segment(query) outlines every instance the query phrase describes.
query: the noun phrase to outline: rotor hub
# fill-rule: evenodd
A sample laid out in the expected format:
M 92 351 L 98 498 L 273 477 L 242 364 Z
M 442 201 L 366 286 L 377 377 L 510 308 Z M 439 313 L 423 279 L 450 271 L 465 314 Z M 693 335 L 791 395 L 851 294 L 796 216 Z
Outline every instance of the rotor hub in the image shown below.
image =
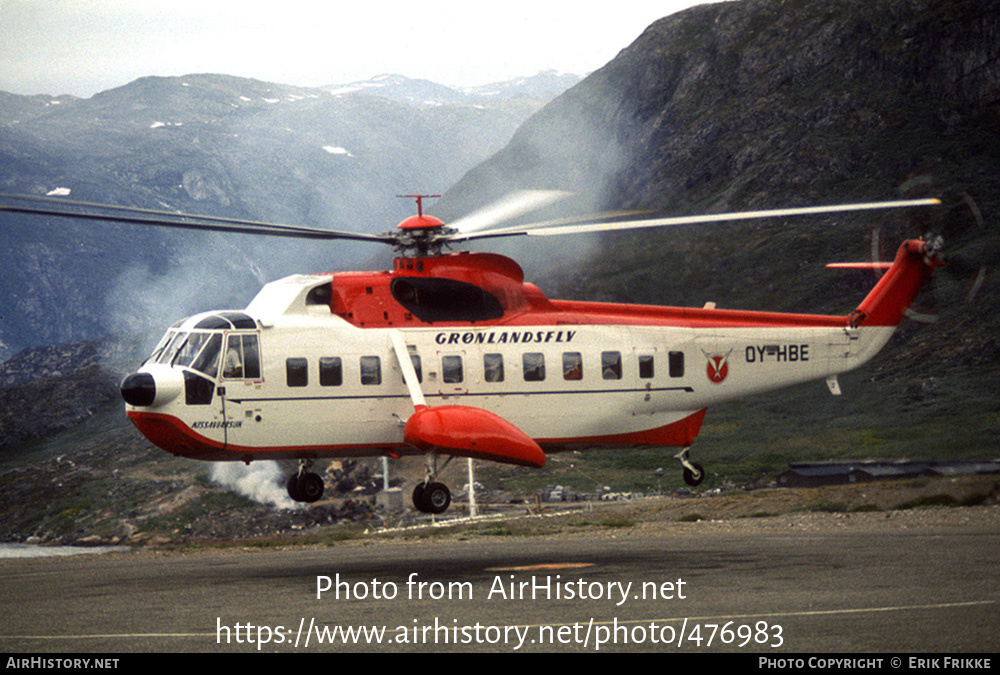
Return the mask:
M 422 214 L 409 217 L 398 224 L 397 229 L 406 231 L 421 230 L 433 230 L 443 228 L 445 223 L 441 220 L 432 216 Z

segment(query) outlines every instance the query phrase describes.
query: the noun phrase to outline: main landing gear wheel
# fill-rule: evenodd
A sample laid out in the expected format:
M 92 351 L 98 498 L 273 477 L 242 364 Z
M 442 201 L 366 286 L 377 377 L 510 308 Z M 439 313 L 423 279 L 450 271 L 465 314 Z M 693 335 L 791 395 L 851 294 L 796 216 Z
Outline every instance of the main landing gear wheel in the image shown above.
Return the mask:
M 683 478 L 686 484 L 693 487 L 700 485 L 703 481 L 705 476 L 705 472 L 700 464 L 689 461 L 689 448 L 685 446 L 675 457 L 681 462 L 683 469 Z
M 447 510 L 451 502 L 451 496 L 449 488 L 442 483 L 436 482 L 432 482 L 428 484 L 420 483 L 415 487 L 413 494 L 413 504 L 419 511 L 434 514 L 440 514 Z
M 324 492 L 324 483 L 322 477 L 315 473 L 306 471 L 304 466 L 300 471 L 291 475 L 288 480 L 286 485 L 289 496 L 294 500 L 299 502 L 312 503 L 318 501 L 322 496 Z
M 449 456 L 439 470 L 437 463 L 437 454 L 429 451 L 425 456 L 425 479 L 415 486 L 412 497 L 414 506 L 417 510 L 425 513 L 440 514 L 447 510 L 451 502 L 451 496 L 449 488 L 436 480 L 437 476 L 450 462 L 453 457 Z

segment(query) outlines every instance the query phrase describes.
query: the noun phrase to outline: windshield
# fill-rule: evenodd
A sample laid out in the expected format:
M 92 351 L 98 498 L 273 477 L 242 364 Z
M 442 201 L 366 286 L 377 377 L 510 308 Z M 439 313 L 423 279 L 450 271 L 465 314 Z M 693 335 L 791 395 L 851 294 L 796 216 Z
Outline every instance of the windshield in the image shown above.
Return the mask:
M 188 333 L 184 332 L 171 331 L 167 333 L 170 338 L 166 345 L 159 353 L 156 358 L 156 363 L 171 364 L 181 346 L 187 338 Z
M 190 366 L 194 359 L 208 340 L 210 335 L 206 333 L 190 333 L 188 337 L 180 346 L 175 357 L 172 362 L 175 365 L 186 366 Z
M 156 362 L 167 345 L 174 335 L 174 331 L 167 331 L 156 346 L 147 360 L 147 362 Z
M 199 331 L 185 332 L 171 330 L 164 337 L 149 359 L 158 363 L 193 368 L 213 378 L 217 377 L 218 369 L 219 355 L 221 351 L 222 335 L 218 332 Z
M 222 338 L 221 334 L 215 333 L 210 338 L 197 356 L 193 361 L 191 367 L 213 378 L 217 377 L 219 358 L 221 351 Z

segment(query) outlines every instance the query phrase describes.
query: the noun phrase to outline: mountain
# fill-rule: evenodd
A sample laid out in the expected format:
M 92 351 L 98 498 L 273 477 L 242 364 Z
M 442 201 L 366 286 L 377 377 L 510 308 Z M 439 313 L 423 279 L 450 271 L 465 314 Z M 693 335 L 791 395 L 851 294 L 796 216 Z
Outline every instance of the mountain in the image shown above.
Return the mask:
M 546 70 L 538 73 L 534 76 L 505 81 L 496 82 L 478 86 L 462 88 L 467 95 L 497 100 L 522 98 L 533 99 L 543 99 L 550 100 L 577 83 L 581 78 L 574 74 L 564 73 L 554 70 Z
M 831 309 L 843 302 L 829 291 L 864 287 L 847 281 L 819 283 L 800 268 L 842 258 L 870 259 L 874 226 L 879 225 L 884 255 L 892 255 L 900 237 L 935 229 L 944 233 L 953 271 L 972 284 L 975 272 L 997 265 L 1000 243 L 990 224 L 1000 202 L 1000 116 L 1000 1 L 953 2 L 942 0 L 813 1 L 744 0 L 695 7 L 656 22 L 612 61 L 548 104 L 520 127 L 508 145 L 464 176 L 437 205 L 447 217 L 516 189 L 532 187 L 573 191 L 593 210 L 632 209 L 672 215 L 883 199 L 931 194 L 945 198 L 945 209 L 891 217 L 867 215 L 604 236 L 600 240 L 601 255 L 584 263 L 560 289 L 575 295 L 642 302 L 699 304 L 724 294 L 729 305 L 784 309 Z M 561 250 L 566 243 L 533 238 L 532 246 Z M 995 298 L 991 282 L 978 289 L 980 301 Z M 745 276 L 720 271 L 745 270 Z
M 472 96 L 461 92 L 432 106 L 410 104 L 421 88 L 448 89 L 431 83 L 393 79 L 392 96 L 350 95 L 214 74 L 194 74 L 182 77 L 148 77 L 88 98 L 0 95 L 0 193 L 51 194 L 88 201 L 355 231 L 385 231 L 413 212 L 413 203 L 395 198 L 395 194 L 443 191 L 469 169 L 503 146 L 520 123 L 549 99 L 551 92 L 506 98 Z M 159 332 L 179 318 L 204 309 L 244 306 L 264 281 L 296 272 L 320 271 L 366 264 L 376 252 L 359 245 L 320 246 L 257 241 L 253 238 L 156 231 L 133 227 L 46 220 L 0 215 L 0 343 L 4 358 L 23 346 L 91 340 L 110 334 Z
M 462 104 L 473 105 L 482 105 L 505 101 L 523 100 L 532 106 L 538 101 L 548 101 L 578 82 L 581 77 L 546 69 L 532 76 L 468 87 L 451 87 L 426 80 L 409 78 L 398 74 L 384 74 L 365 80 L 342 84 L 327 85 L 321 88 L 336 96 L 363 95 L 380 97 L 420 107 Z
M 366 80 L 348 83 L 327 85 L 322 88 L 335 96 L 344 96 L 363 95 L 379 97 L 419 107 L 449 105 L 467 103 L 467 98 L 463 92 L 453 88 L 427 80 L 410 78 L 397 74 L 382 74 Z
M 557 98 L 523 125 L 504 149 L 469 173 L 448 195 L 448 204 L 460 203 L 471 192 L 502 194 L 517 187 L 538 186 L 599 193 L 601 206 L 669 210 L 696 206 L 730 208 L 825 199 L 832 193 L 869 197 L 893 195 L 906 179 L 921 171 L 955 181 L 987 172 L 992 161 L 998 77 L 995 0 L 960 2 L 929 0 L 820 3 L 815 1 L 744 0 L 696 7 L 659 20 L 604 67 Z

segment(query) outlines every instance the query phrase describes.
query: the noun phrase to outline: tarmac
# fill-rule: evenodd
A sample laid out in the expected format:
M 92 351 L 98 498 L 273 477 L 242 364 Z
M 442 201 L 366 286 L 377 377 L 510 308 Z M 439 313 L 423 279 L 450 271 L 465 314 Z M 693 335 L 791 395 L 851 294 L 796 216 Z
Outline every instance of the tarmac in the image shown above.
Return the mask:
M 0 560 L 0 649 L 9 654 L 64 653 L 118 655 L 134 652 L 503 652 L 627 652 L 783 654 L 860 654 L 995 653 L 1000 647 L 1000 532 L 996 517 L 980 522 L 966 509 L 945 509 L 956 513 L 954 526 L 937 516 L 927 525 L 871 514 L 871 527 L 862 516 L 847 527 L 833 514 L 815 514 L 806 529 L 790 517 L 733 521 L 722 527 L 701 523 L 577 535 L 432 537 L 425 539 L 367 539 L 326 546 L 203 549 L 191 552 L 144 550 L 73 556 Z

